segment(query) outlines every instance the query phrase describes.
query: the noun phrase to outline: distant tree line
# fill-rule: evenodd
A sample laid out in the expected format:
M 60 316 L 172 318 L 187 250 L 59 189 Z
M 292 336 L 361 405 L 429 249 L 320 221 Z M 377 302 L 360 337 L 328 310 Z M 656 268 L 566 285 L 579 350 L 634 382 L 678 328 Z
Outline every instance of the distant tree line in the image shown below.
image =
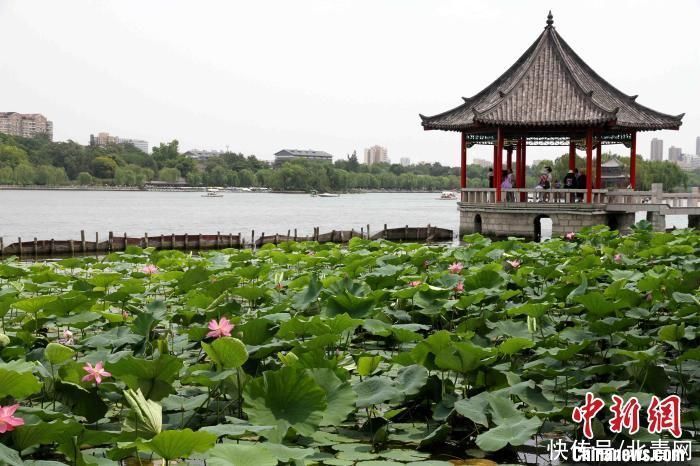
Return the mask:
M 102 147 L 81 145 L 72 141 L 52 142 L 40 137 L 29 139 L 0 134 L 0 185 L 43 185 L 48 186 L 75 185 L 141 186 L 152 180 L 172 182 L 183 180 L 195 186 L 248 187 L 260 186 L 282 191 L 341 191 L 359 189 L 378 189 L 415 191 L 455 189 L 459 187 L 459 168 L 445 166 L 438 163 L 422 163 L 406 166 L 395 164 L 360 165 L 356 152 L 332 163 L 295 160 L 276 166 L 255 156 L 231 152 L 201 160 L 195 160 L 180 153 L 177 139 L 154 147 L 152 155 L 145 154 L 131 144 L 119 144 Z M 639 159 L 637 171 L 638 189 L 648 190 L 653 182 L 662 182 L 666 190 L 700 184 L 700 171 L 688 173 L 667 162 L 650 162 Z M 552 166 L 555 178 L 562 179 L 568 167 L 568 153 L 552 161 L 541 161 L 527 167 L 527 187 L 534 187 L 544 166 Z M 488 187 L 488 167 L 469 165 L 467 171 L 470 187 Z M 603 153 L 604 161 L 616 156 L 626 168 L 629 164 L 629 158 Z M 577 157 L 577 167 L 585 167 L 584 159 Z

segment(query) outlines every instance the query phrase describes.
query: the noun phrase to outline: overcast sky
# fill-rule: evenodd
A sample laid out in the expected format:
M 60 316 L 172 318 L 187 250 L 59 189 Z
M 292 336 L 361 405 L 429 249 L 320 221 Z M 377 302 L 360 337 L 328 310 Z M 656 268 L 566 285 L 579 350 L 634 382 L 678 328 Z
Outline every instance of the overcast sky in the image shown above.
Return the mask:
M 637 152 L 647 155 L 652 136 L 664 139 L 664 158 L 671 144 L 693 154 L 700 127 L 700 0 L 648 1 L 540 1 L 340 0 L 216 1 L 130 0 L 68 1 L 0 0 L 0 111 L 42 113 L 54 122 L 55 139 L 88 143 L 90 133 L 106 131 L 118 136 L 145 139 L 152 145 L 177 138 L 183 148 L 228 149 L 268 159 L 281 148 L 314 148 L 340 156 L 376 144 L 384 145 L 395 162 L 401 157 L 457 165 L 460 141 L 457 134 L 422 130 L 418 113 L 435 114 L 461 104 L 461 96 L 471 96 L 493 81 L 523 53 L 542 31 L 550 7 L 557 30 L 588 64 L 616 87 L 630 95 L 639 94 L 638 102 L 668 114 L 686 113 L 681 130 L 640 134 Z M 544 158 L 561 149 L 531 148 L 528 157 Z M 493 149 L 479 145 L 469 155 L 488 159 Z

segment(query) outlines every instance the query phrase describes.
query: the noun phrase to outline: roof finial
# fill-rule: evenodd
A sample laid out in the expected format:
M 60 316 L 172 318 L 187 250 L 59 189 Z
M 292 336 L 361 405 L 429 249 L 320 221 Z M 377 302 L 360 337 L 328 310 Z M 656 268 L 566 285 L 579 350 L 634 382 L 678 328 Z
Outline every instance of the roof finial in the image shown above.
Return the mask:
M 547 22 L 546 20 L 547 27 L 552 27 L 553 25 L 553 16 L 551 10 L 550 10 L 547 17 Z

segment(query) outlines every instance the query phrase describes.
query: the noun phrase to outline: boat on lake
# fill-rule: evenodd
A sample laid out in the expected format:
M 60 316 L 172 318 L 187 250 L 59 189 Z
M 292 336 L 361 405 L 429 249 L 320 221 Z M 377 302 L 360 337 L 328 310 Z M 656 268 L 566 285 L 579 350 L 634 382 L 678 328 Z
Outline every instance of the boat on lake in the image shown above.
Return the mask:
M 457 199 L 457 196 L 455 192 L 451 191 L 443 191 L 439 199 L 444 200 L 453 200 Z
M 223 193 L 220 192 L 218 188 L 207 188 L 206 193 L 201 196 L 202 197 L 210 198 L 215 197 L 224 197 Z

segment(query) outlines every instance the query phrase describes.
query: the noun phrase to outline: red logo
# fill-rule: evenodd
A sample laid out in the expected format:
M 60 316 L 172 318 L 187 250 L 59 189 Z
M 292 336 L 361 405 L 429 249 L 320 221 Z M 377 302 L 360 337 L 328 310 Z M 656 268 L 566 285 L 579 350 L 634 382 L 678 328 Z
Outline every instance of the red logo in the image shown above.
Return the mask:
M 647 431 L 651 434 L 658 434 L 665 431 L 677 438 L 682 436 L 681 421 L 681 401 L 678 395 L 670 395 L 661 400 L 656 396 L 652 396 L 650 404 L 647 410 L 647 418 L 648 424 Z M 632 397 L 626 401 L 621 396 L 612 395 L 613 405 L 609 408 L 613 415 L 608 424 L 611 432 L 620 433 L 625 428 L 632 435 L 638 432 L 640 428 L 639 417 L 641 405 L 636 397 Z M 572 419 L 577 423 L 582 424 L 583 435 L 588 439 L 593 439 L 592 422 L 593 418 L 605 407 L 605 403 L 602 399 L 595 397 L 593 393 L 587 392 L 585 396 L 585 401 L 582 406 L 573 408 Z
M 585 398 L 585 402 L 583 406 L 575 408 L 572 414 L 572 418 L 575 422 L 579 423 L 583 422 L 583 433 L 586 438 L 591 439 L 593 438 L 592 425 L 592 420 L 596 415 L 605 405 L 603 400 L 595 397 L 591 392 L 587 392 Z

